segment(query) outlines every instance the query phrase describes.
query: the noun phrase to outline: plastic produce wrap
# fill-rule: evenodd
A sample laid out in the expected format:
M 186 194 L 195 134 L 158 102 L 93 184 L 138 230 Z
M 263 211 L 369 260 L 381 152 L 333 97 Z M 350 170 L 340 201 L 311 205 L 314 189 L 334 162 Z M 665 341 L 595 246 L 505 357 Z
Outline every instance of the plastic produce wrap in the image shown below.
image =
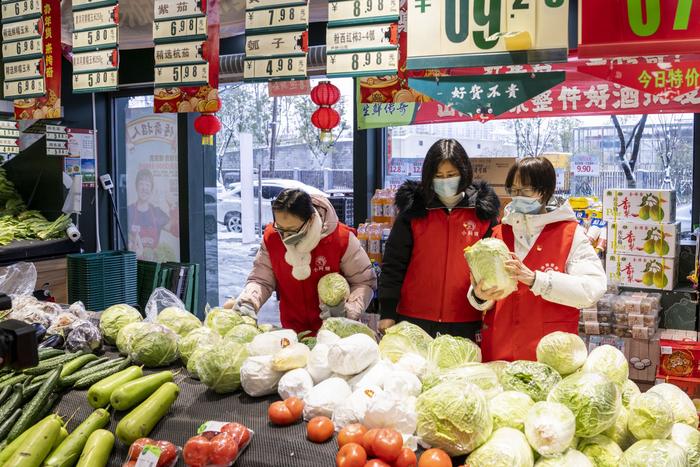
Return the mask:
M 350 387 L 346 381 L 340 378 L 332 377 L 315 386 L 307 393 L 304 399 L 304 419 L 309 420 L 314 417 L 319 416 L 325 416 L 332 419 L 335 408 L 346 400 L 352 393 Z
M 37 304 L 26 305 L 21 308 L 14 308 L 7 318 L 14 319 L 31 324 L 39 324 L 47 329 L 51 327 L 53 322 L 56 318 L 55 315 L 46 313 L 43 308 Z
M 190 356 L 187 363 L 186 368 L 191 377 L 195 379 L 199 379 L 199 375 L 197 370 L 200 359 L 209 352 L 213 351 L 214 347 L 213 345 L 205 345 L 195 350 Z
M 396 430 L 403 435 L 411 435 L 415 433 L 417 426 L 416 397 L 411 397 L 399 398 L 385 391 L 369 400 L 364 417 L 364 425 L 368 428 L 391 428 Z
M 89 320 L 89 315 L 82 301 L 77 301 L 68 306 L 68 312 L 76 316 L 81 319 L 85 320 Z
M 269 332 L 258 335 L 247 345 L 248 351 L 251 356 L 260 356 L 267 355 L 272 356 L 280 350 L 285 347 L 298 342 L 297 335 L 293 330 L 284 329 Z
M 503 291 L 506 296 L 515 291 L 518 287 L 517 282 L 508 272 L 505 267 L 505 262 L 511 259 L 510 252 L 507 246 L 502 240 L 494 238 L 485 238 L 480 240 L 473 245 L 465 249 L 465 256 L 472 274 L 476 283 L 482 283 L 482 287 L 487 288 L 491 288 L 496 287 L 499 291 Z
M 239 423 L 234 423 L 215 421 L 207 421 L 198 428 L 197 435 L 189 439 L 183 449 L 183 459 L 186 465 L 194 467 L 230 467 L 235 464 L 237 460 L 249 445 L 255 433 Z
M 285 373 L 273 370 L 273 358 L 270 356 L 257 356 L 255 357 L 248 357 L 240 368 L 240 382 L 243 389 L 248 395 L 255 397 L 259 397 L 276 393 L 278 388 L 278 384 Z
M 653 386 L 648 392 L 658 394 L 670 404 L 673 410 L 675 423 L 684 423 L 694 428 L 698 428 L 698 414 L 694 404 L 690 397 L 677 386 L 666 383 Z
M 534 464 L 534 459 L 531 447 L 530 447 L 526 438 L 522 432 L 511 428 L 500 428 L 494 432 L 487 442 L 470 454 L 467 462 L 470 467 L 532 467 Z
M 345 338 L 355 334 L 364 334 L 372 338 L 376 338 L 374 331 L 364 324 L 357 321 L 346 318 L 338 317 L 332 317 L 323 321 L 323 323 L 320 329 L 332 332 L 341 338 Z
M 156 467 L 174 467 L 179 459 L 180 449 L 172 443 L 165 441 L 158 441 L 147 438 L 140 438 L 133 443 L 128 452 L 127 461 L 122 467 L 132 467 L 136 465 L 150 465 Z
M 563 453 L 571 446 L 575 434 L 576 422 L 574 415 L 567 407 L 559 403 L 547 402 L 537 402 L 529 411 L 525 420 L 525 434 L 531 446 L 541 455 L 545 457 L 553 457 Z
M 109 344 L 114 344 L 117 340 L 120 331 L 129 324 L 141 322 L 143 319 L 140 313 L 134 308 L 128 305 L 122 304 L 107 307 L 100 315 L 100 330 L 102 331 L 105 341 Z
M 503 391 L 495 372 L 485 365 L 477 363 L 468 363 L 463 366 L 428 374 L 423 380 L 423 390 L 426 390 L 444 382 L 453 381 L 473 384 L 483 390 L 488 400 Z
M 263 332 L 256 326 L 251 324 L 242 323 L 233 327 L 224 337 L 224 339 L 244 344 L 250 343 L 257 336 Z
M 598 373 L 604 376 L 621 388 L 629 378 L 629 368 L 627 359 L 621 351 L 614 347 L 609 345 L 602 345 L 594 349 L 588 357 L 583 367 L 584 373 Z
M 420 355 L 412 353 L 407 353 L 402 355 L 396 363 L 394 368 L 410 372 L 422 380 L 428 372 L 428 363 L 426 359 Z
M 206 314 L 205 325 L 219 333 L 222 336 L 224 336 L 237 326 L 245 323 L 241 315 L 232 310 L 219 307 L 206 310 Z
M 574 334 L 557 331 L 549 334 L 541 339 L 536 349 L 537 361 L 548 365 L 564 376 L 574 373 L 584 365 L 588 356 L 588 351 L 585 343 L 578 335 Z
M 184 337 L 179 338 L 178 347 L 180 358 L 186 366 L 190 357 L 199 347 L 206 346 L 211 347 L 217 345 L 221 339 L 217 332 L 205 327 L 200 327 L 193 330 Z
M 613 426 L 602 433 L 616 443 L 623 451 L 630 447 L 636 441 L 633 436 L 629 431 L 628 424 L 628 412 L 624 406 L 620 408 L 620 412 Z
M 306 368 L 313 380 L 315 384 L 317 384 L 331 377 L 332 372 L 328 364 L 328 353 L 330 349 L 329 345 L 317 343 L 311 351 L 309 357 Z
M 561 380 L 561 376 L 551 367 L 542 363 L 526 361 L 521 360 L 510 363 L 504 370 L 500 381 L 504 389 L 522 392 L 529 395 L 535 402 L 544 401 L 550 392 Z
M 32 296 L 37 282 L 37 272 L 33 263 L 23 262 L 18 262 L 8 266 L 0 268 L 0 292 L 12 297 L 14 302 L 14 297 L 27 296 Z
M 156 318 L 156 323 L 161 324 L 169 328 L 177 334 L 180 338 L 187 336 L 192 331 L 202 326 L 202 324 L 198 318 L 184 309 L 173 307 L 167 307 L 158 314 Z
M 444 370 L 464 365 L 466 363 L 477 362 L 481 362 L 482 357 L 480 348 L 473 342 L 469 339 L 457 336 L 445 335 L 440 335 L 430 342 L 428 349 L 428 360 L 432 369 Z
M 149 298 L 145 308 L 145 314 L 147 322 L 155 322 L 159 313 L 163 310 L 170 307 L 179 308 L 177 309 L 185 310 L 186 308 L 184 304 L 174 293 L 167 289 L 160 287 L 154 290 Z
M 678 445 L 672 441 L 668 440 L 643 440 L 636 443 L 625 451 L 621 465 L 628 467 L 649 467 L 653 466 L 676 467 L 688 467 L 686 452 Z
M 404 354 L 414 353 L 427 359 L 429 344 L 433 341 L 432 337 L 419 327 L 406 321 L 402 321 L 386 330 L 384 335 L 380 342 L 379 347 L 382 358 L 386 358 L 390 360 L 394 363 L 398 362 Z
M 578 450 L 588 457 L 596 467 L 616 467 L 620 464 L 623 454 L 623 450 L 613 441 L 609 438 L 603 435 L 598 435 L 594 437 L 581 440 L 578 445 Z
M 647 439 L 665 439 L 669 437 L 674 423 L 674 415 L 672 406 L 660 395 L 652 392 L 638 395 L 632 399 L 628 412 L 628 427 L 633 436 L 638 440 Z
M 332 307 L 337 306 L 347 300 L 350 293 L 350 287 L 348 281 L 341 275 L 337 273 L 332 273 L 324 276 L 319 280 L 317 287 L 320 301 L 326 305 Z
M 178 357 L 178 337 L 173 331 L 166 327 L 158 324 L 148 323 L 146 325 L 137 329 L 132 336 L 130 342 L 130 357 L 135 361 L 149 368 L 171 365 Z
M 53 320 L 51 326 L 47 330 L 47 335 L 53 335 L 57 334 L 66 337 L 74 323 L 81 319 L 71 313 L 66 312 L 59 315 Z
M 348 382 L 353 390 L 368 386 L 377 386 L 383 389 L 386 379 L 393 370 L 394 368 L 391 362 L 387 360 L 379 360 L 361 373 L 351 378 Z
M 690 467 L 700 467 L 700 431 L 682 423 L 675 423 L 672 429 L 671 440 L 679 446 L 686 452 L 687 458 L 687 465 Z
M 142 329 L 150 325 L 148 323 L 141 321 L 130 323 L 121 328 L 116 339 L 116 344 L 118 349 L 121 354 L 126 355 L 130 354 L 131 350 L 131 343 L 135 335 Z
M 202 383 L 217 393 L 221 394 L 234 392 L 241 387 L 241 368 L 248 357 L 248 353 L 244 345 L 230 342 L 226 342 L 215 347 L 211 350 L 205 353 L 198 359 L 197 364 L 196 371 Z
M 275 353 L 272 358 L 272 370 L 283 372 L 305 367 L 308 361 L 309 355 L 311 351 L 307 346 L 301 343 L 294 343 L 284 347 Z
M 302 368 L 298 368 L 288 372 L 283 375 L 278 384 L 278 394 L 283 400 L 291 397 L 295 397 L 302 400 L 306 395 L 314 386 L 314 380 L 306 369 Z
M 336 429 L 338 431 L 348 425 L 355 423 L 363 423 L 368 406 L 373 399 L 381 396 L 383 391 L 379 386 L 366 386 L 353 391 L 349 398 L 337 405 L 334 410 L 332 419 Z
M 588 457 L 579 451 L 574 449 L 568 449 L 565 453 L 558 456 L 548 458 L 542 457 L 535 463 L 535 467 L 596 467 L 589 459 Z
M 374 363 L 379 359 L 379 352 L 377 343 L 374 339 L 364 334 L 357 334 L 344 338 L 331 345 L 328 355 L 328 360 L 330 368 L 336 373 L 347 376 L 357 375 Z
M 421 381 L 414 374 L 407 371 L 394 369 L 394 370 L 389 372 L 384 381 L 383 390 L 397 398 L 418 397 L 422 391 Z
M 76 320 L 71 326 L 65 341 L 65 349 L 70 352 L 73 352 L 81 350 L 92 352 L 99 349 L 101 347 L 102 339 L 102 335 L 97 326 L 89 321 L 83 320 Z
M 520 431 L 524 431 L 524 425 L 527 415 L 535 402 L 526 394 L 514 391 L 507 391 L 499 394 L 489 400 L 489 408 L 493 420 L 494 430 L 504 427 L 516 429 Z

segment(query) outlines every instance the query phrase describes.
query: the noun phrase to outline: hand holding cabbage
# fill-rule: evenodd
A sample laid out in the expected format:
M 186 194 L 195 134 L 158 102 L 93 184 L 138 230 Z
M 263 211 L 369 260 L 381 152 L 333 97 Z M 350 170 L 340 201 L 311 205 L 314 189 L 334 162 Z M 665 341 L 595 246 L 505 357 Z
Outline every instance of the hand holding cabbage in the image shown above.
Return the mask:
M 517 289 L 517 282 L 508 271 L 506 267 L 506 262 L 511 260 L 511 255 L 508 248 L 502 240 L 494 238 L 484 238 L 473 245 L 465 249 L 465 256 L 472 274 L 474 286 L 478 285 L 483 289 L 493 289 L 499 292 L 499 298 L 504 298 L 509 295 Z

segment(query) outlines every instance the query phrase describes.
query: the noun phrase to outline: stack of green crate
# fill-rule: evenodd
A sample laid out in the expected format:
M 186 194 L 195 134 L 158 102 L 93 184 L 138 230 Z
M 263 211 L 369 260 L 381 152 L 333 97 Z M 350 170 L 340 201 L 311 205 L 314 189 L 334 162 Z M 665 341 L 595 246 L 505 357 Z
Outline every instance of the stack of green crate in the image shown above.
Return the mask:
M 137 305 L 137 272 L 136 257 L 133 252 L 123 251 L 105 251 L 98 253 L 76 254 L 67 255 L 68 281 L 68 294 L 70 303 L 81 300 L 87 309 L 93 311 L 101 311 L 112 305 L 125 303 L 131 305 Z
M 141 310 L 145 310 L 146 305 L 152 293 L 159 285 L 159 279 L 161 267 L 160 263 L 141 260 L 139 260 L 137 265 L 138 277 L 138 287 L 137 291 L 138 297 L 138 303 Z
M 138 303 L 143 311 L 153 291 L 157 288 L 161 287 L 171 291 L 184 303 L 186 309 L 196 315 L 198 310 L 199 264 L 194 264 L 169 262 L 165 263 L 157 263 L 145 261 L 138 261 Z

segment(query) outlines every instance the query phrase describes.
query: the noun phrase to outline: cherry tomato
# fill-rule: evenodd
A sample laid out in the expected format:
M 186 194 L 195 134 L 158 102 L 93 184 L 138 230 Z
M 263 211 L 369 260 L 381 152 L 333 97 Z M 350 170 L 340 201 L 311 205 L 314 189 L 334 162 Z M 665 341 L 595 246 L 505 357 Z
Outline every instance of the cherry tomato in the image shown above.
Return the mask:
M 335 430 L 334 424 L 329 418 L 322 416 L 311 418 L 307 426 L 307 436 L 310 441 L 317 443 L 323 443 L 327 441 L 332 437 Z
M 285 426 L 290 425 L 296 422 L 301 417 L 295 417 L 291 411 L 283 401 L 277 401 L 270 405 L 268 409 L 268 415 L 271 422 L 276 425 Z
M 367 456 L 365 450 L 360 444 L 354 443 L 347 443 L 340 449 L 336 457 L 336 467 L 363 467 L 367 461 Z
M 185 445 L 183 451 L 183 459 L 185 463 L 191 466 L 201 466 L 207 464 L 211 449 L 211 442 L 203 436 L 198 435 L 189 439 Z
M 250 439 L 250 432 L 247 427 L 239 423 L 229 423 L 224 425 L 221 430 L 222 432 L 231 434 L 237 442 L 239 448 L 246 446 Z
M 154 445 L 155 441 L 149 438 L 140 438 L 135 441 L 132 444 L 129 451 L 129 460 L 136 461 L 140 455 L 145 445 Z
M 220 433 L 211 440 L 211 448 L 208 461 L 210 464 L 221 465 L 227 465 L 233 462 L 238 453 L 238 444 L 233 436 L 227 433 Z
M 391 467 L 391 465 L 387 463 L 380 459 L 373 459 L 365 463 L 364 467 Z
M 394 463 L 394 467 L 417 467 L 417 459 L 416 455 L 413 450 L 407 447 L 403 447 L 398 457 Z
M 370 429 L 365 433 L 363 437 L 362 444 L 369 458 L 374 456 L 373 444 L 376 437 L 380 429 Z
M 300 419 L 302 416 L 304 407 L 304 403 L 301 399 L 294 397 L 290 397 L 284 401 L 285 404 L 291 412 L 296 419 Z
M 168 466 L 174 464 L 178 454 L 177 447 L 173 444 L 169 442 L 165 441 L 156 441 L 155 444 L 161 451 L 156 467 L 161 467 Z
M 450 458 L 448 454 L 444 451 L 440 449 L 429 449 L 422 454 L 420 458 L 418 463 L 418 467 L 451 467 L 452 463 Z
M 349 443 L 356 443 L 361 445 L 365 433 L 367 433 L 367 428 L 360 424 L 357 423 L 348 425 L 342 429 L 339 433 L 338 438 L 338 443 L 339 447 L 343 447 L 345 445 Z
M 403 437 L 396 430 L 390 429 L 380 429 L 375 438 L 372 445 L 372 449 L 375 456 L 389 463 L 393 463 L 398 457 L 403 446 Z

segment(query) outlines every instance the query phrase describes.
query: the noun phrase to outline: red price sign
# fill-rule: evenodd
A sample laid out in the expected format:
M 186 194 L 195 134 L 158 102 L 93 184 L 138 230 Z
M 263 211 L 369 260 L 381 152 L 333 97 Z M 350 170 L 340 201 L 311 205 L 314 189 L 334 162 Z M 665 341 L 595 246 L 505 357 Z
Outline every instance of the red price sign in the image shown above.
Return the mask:
M 584 155 L 575 155 L 572 162 L 572 165 L 574 176 L 598 176 L 600 172 L 600 168 L 598 159 L 594 156 Z

